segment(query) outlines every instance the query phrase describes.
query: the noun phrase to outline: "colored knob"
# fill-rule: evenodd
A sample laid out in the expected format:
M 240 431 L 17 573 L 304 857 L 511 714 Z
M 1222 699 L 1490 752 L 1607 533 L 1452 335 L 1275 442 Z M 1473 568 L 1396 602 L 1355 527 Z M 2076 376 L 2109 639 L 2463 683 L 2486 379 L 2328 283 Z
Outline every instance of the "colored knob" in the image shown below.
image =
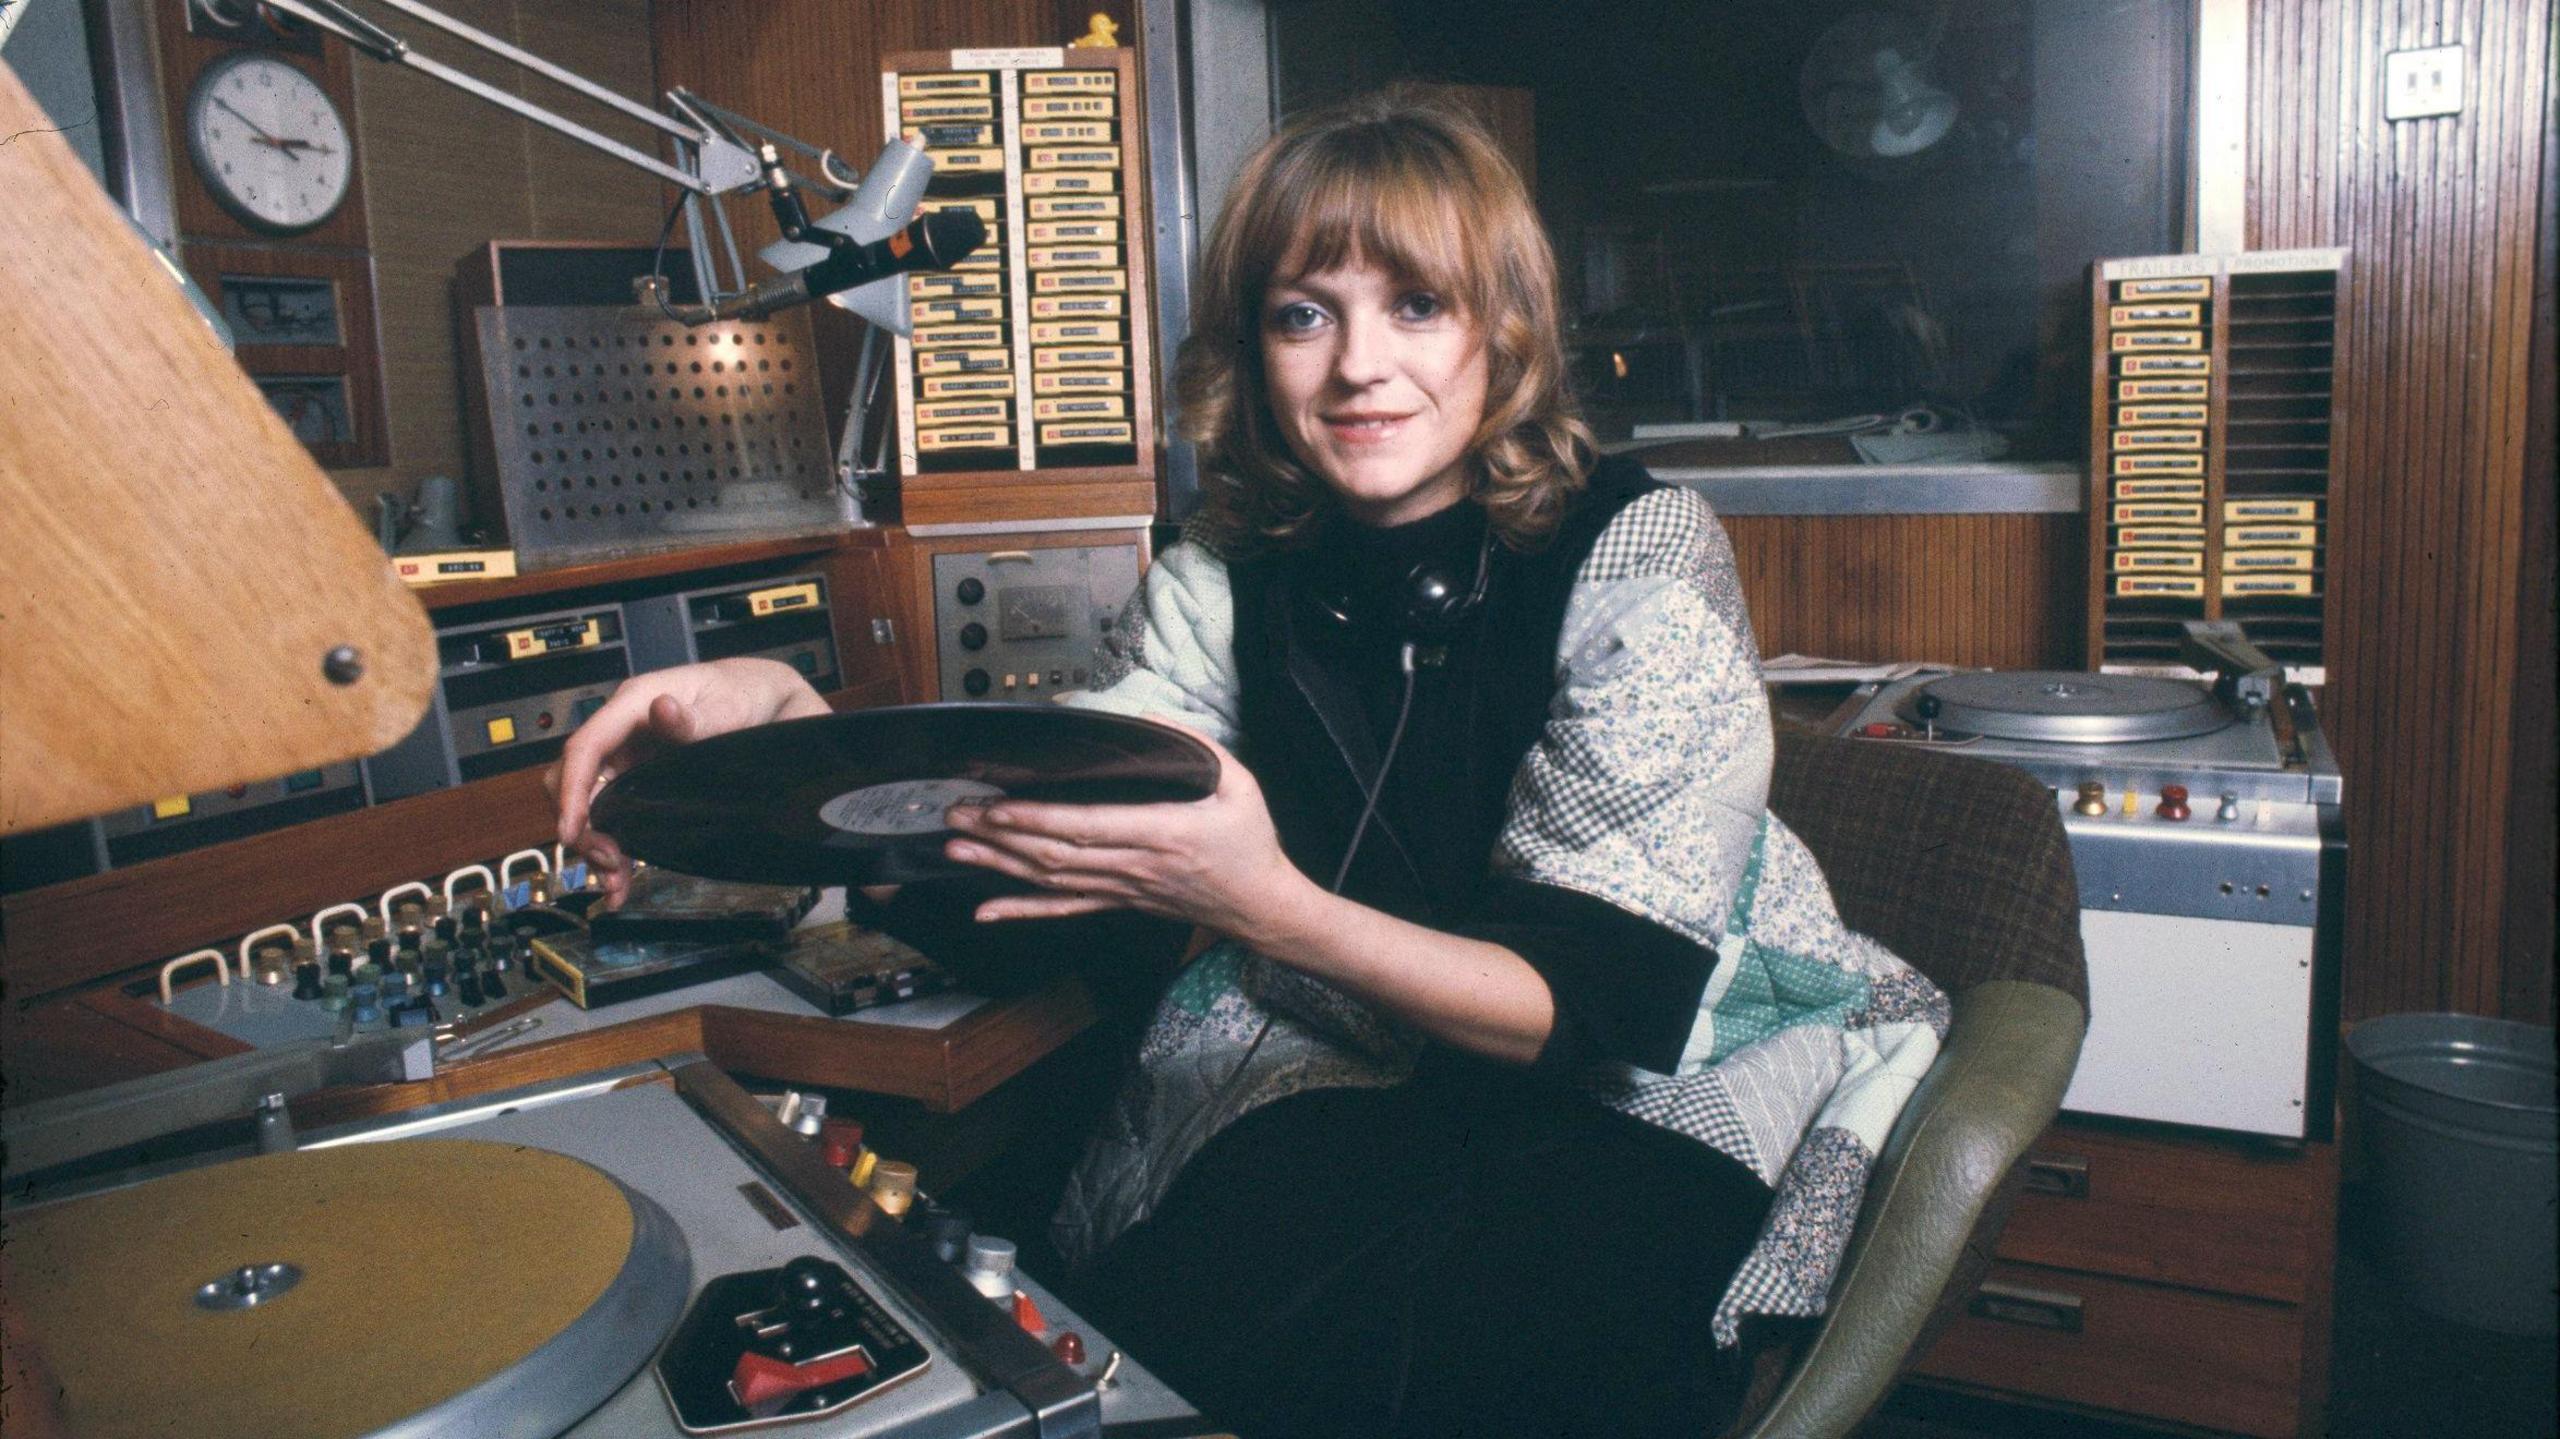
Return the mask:
M 442 997 L 450 992 L 447 966 L 440 963 L 429 963 L 422 967 L 422 981 L 426 995 L 433 997 Z
M 965 673 L 962 680 L 962 688 L 970 697 L 982 697 L 988 693 L 992 685 L 992 681 L 987 671 L 973 668 Z
M 322 966 L 315 962 L 306 962 L 295 966 L 295 986 L 293 997 L 298 1000 L 316 1000 L 322 996 Z
M 1085 1344 L 1080 1334 L 1073 1330 L 1064 1330 L 1059 1333 L 1050 1346 L 1053 1353 L 1060 1362 L 1069 1366 L 1081 1365 L 1086 1361 L 1087 1353 Z
M 959 642 L 964 649 L 975 651 L 984 648 L 990 637 L 985 626 L 973 621 L 962 626 L 958 634 Z
M 963 1266 L 964 1277 L 983 1294 L 1000 1301 L 1009 1301 L 1014 1289 L 1013 1276 L 1016 1258 L 1016 1247 L 1012 1241 L 985 1234 L 976 1234 L 968 1240 Z
M 1038 1334 L 1046 1329 L 1045 1319 L 1028 1293 L 1017 1288 L 1011 1295 L 1011 1312 L 1016 1324 L 1027 1333 Z
M 348 1005 L 348 992 L 351 986 L 348 977 L 341 975 L 328 975 L 323 981 L 321 1002 L 324 1009 L 331 1012 L 342 1012 Z
M 2239 802 L 2236 794 L 2226 793 L 2221 796 L 2216 813 L 2216 821 L 2226 823 L 2236 822 L 2239 817 Z
M 2104 783 L 2097 781 L 2089 781 L 2078 785 L 2078 797 L 2073 806 L 2075 812 L 2083 816 L 2096 817 L 2105 815 L 2108 808 Z
M 2189 793 L 2185 786 L 2170 784 L 2162 787 L 2160 801 L 2155 810 L 2159 818 L 2172 821 L 2183 821 L 2190 818 Z
M 984 598 L 985 587 L 982 581 L 973 576 L 959 581 L 956 587 L 956 596 L 963 604 L 976 604 Z

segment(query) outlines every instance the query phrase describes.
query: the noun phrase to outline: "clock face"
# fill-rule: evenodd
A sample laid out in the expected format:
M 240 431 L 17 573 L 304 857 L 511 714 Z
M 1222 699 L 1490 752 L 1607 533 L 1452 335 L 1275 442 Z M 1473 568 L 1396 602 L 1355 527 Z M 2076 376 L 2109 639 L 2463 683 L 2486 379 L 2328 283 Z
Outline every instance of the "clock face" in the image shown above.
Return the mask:
M 292 63 L 272 55 L 248 52 L 224 57 L 206 69 L 190 95 L 186 111 L 186 131 L 192 159 L 215 199 L 243 223 L 270 233 L 293 235 L 326 222 L 351 190 L 352 144 L 345 118 L 316 81 Z

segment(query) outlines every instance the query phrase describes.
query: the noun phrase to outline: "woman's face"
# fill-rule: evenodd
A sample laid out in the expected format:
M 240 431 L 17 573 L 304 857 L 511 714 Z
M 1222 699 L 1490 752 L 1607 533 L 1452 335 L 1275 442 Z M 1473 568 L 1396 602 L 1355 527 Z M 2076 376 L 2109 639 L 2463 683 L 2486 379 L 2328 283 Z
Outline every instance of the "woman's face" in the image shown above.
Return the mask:
M 1439 297 L 1399 282 L 1382 270 L 1358 263 L 1273 284 L 1264 300 L 1260 331 L 1268 404 L 1293 455 L 1332 489 L 1355 520 L 1380 527 L 1434 514 L 1465 495 L 1467 451 L 1485 412 L 1489 363 L 1476 326 Z

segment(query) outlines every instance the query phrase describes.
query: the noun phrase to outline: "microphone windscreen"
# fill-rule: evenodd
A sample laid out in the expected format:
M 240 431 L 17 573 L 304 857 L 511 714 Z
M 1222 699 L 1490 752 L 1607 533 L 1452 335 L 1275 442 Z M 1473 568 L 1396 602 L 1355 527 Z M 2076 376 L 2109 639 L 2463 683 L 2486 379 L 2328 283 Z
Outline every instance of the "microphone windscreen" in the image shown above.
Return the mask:
M 933 269 L 946 268 L 965 258 L 985 241 L 987 231 L 984 222 L 973 209 L 944 209 L 929 212 L 919 223 L 921 247 Z

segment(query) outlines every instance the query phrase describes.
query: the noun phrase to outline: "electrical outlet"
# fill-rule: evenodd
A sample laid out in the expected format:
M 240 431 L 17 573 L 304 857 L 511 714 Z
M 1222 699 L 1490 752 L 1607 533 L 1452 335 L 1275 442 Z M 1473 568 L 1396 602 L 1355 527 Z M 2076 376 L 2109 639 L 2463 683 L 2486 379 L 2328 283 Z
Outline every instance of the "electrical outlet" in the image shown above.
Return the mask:
M 2385 118 L 2393 122 L 2459 113 L 2463 106 L 2463 46 L 2453 45 L 2393 52 L 2385 55 Z

